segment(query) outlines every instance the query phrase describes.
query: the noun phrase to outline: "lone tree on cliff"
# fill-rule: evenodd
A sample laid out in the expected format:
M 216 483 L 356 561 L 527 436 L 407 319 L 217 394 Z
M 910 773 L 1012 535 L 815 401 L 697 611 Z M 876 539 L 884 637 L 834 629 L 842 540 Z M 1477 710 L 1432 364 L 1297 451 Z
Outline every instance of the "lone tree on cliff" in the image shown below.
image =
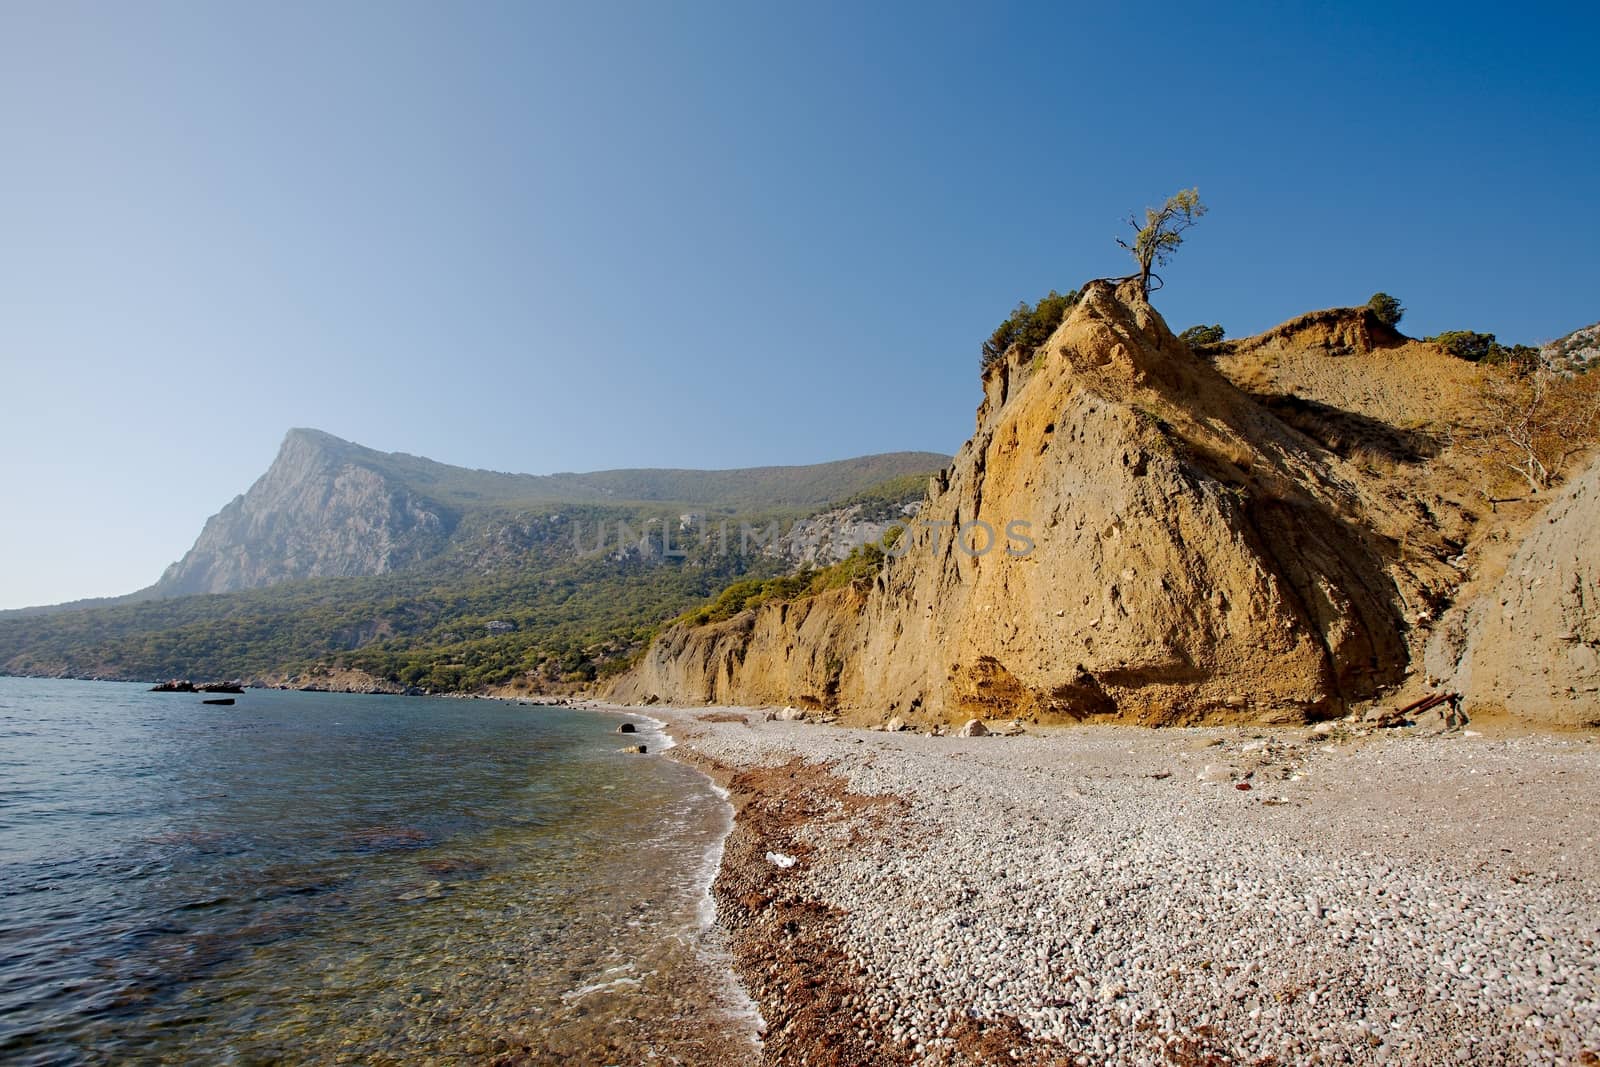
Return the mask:
M 1397 298 L 1389 294 L 1380 291 L 1372 295 L 1368 302 L 1367 307 L 1381 323 L 1392 328 L 1398 325 L 1403 317 L 1405 309 Z
M 1132 242 L 1119 237 L 1116 242 L 1131 253 L 1139 267 L 1137 278 L 1142 296 L 1148 298 L 1153 276 L 1159 289 L 1161 280 L 1152 267 L 1165 265 L 1183 242 L 1182 233 L 1195 224 L 1207 210 L 1199 198 L 1197 188 L 1182 190 L 1170 197 L 1159 210 L 1146 207 L 1142 224 L 1134 213 L 1125 220 L 1134 233 Z

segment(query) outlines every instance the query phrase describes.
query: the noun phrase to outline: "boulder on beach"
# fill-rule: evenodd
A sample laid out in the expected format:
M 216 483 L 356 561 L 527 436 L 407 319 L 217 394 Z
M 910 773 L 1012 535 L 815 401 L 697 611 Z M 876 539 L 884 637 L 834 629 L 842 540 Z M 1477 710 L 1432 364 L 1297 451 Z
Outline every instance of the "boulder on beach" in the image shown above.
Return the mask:
M 958 736 L 967 738 L 987 736 L 989 731 L 981 719 L 971 719 L 960 730 Z

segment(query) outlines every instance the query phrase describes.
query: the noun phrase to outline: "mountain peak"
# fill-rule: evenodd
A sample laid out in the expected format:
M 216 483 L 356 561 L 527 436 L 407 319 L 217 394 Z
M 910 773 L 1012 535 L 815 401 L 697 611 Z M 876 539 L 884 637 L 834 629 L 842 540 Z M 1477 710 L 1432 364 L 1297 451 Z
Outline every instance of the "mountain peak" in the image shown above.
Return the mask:
M 440 551 L 457 517 L 376 464 L 356 461 L 382 456 L 320 430 L 291 428 L 266 473 L 207 522 L 191 551 L 166 571 L 151 591 L 158 596 L 218 593 L 267 585 L 287 579 L 381 574 L 418 561 Z
M 301 454 L 311 453 L 340 458 L 351 458 L 359 456 L 379 457 L 383 454 L 356 443 L 315 428 L 295 427 L 286 432 L 279 449 L 279 458 Z
M 292 427 L 285 434 L 283 444 L 287 445 L 293 442 L 300 442 L 313 444 L 323 447 L 329 447 L 352 446 L 354 443 L 322 430 L 308 427 Z

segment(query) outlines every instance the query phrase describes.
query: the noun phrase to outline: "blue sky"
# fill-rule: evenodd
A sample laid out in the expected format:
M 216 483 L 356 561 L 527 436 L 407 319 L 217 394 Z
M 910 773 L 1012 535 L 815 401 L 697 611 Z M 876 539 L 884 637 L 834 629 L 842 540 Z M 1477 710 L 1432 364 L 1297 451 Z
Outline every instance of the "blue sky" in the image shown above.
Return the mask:
M 76 4 L 0 4 L 0 486 L 0 607 L 126 592 L 153 580 L 216 510 L 267 467 L 286 428 L 311 425 L 369 445 L 471 466 L 524 471 L 800 463 L 896 449 L 954 450 L 971 429 L 979 342 L 1018 299 L 1127 269 L 1114 240 L 1123 214 L 1196 184 L 1212 209 L 1171 268 L 1156 303 L 1176 329 L 1205 320 L 1245 335 L 1312 308 L 1362 301 L 1380 287 L 1404 299 L 1409 333 L 1468 327 L 1535 342 L 1600 319 L 1594 184 L 1600 161 L 1597 17 L 1584 5 L 1202 5 L 677 4 Z

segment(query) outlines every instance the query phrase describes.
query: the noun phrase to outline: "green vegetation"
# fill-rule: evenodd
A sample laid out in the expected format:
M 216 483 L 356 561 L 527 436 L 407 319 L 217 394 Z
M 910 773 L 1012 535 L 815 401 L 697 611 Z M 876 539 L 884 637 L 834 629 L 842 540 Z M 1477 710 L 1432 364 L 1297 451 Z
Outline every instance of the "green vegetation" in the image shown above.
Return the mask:
M 1225 339 L 1225 330 L 1220 324 L 1206 325 L 1201 324 L 1190 327 L 1179 334 L 1179 338 L 1192 348 L 1197 348 L 1202 346 L 1220 342 Z
M 1447 331 L 1427 339 L 1449 354 L 1468 361 L 1477 362 L 1483 360 L 1498 344 L 1496 337 L 1493 333 L 1479 333 L 1472 331 Z
M 1139 283 L 1141 294 L 1147 298 L 1152 289 L 1151 279 L 1161 282 L 1159 276 L 1154 274 L 1153 267 L 1166 265 L 1183 242 L 1183 233 L 1208 212 L 1200 200 L 1197 188 L 1180 191 L 1169 198 L 1160 209 L 1145 208 L 1143 223 L 1136 215 L 1130 214 L 1125 223 L 1135 232 L 1131 241 L 1118 238 L 1117 243 L 1129 252 L 1139 267 L 1136 277 Z
M 673 621 L 698 626 L 723 621 L 771 601 L 795 601 L 872 579 L 877 575 L 904 531 L 899 525 L 890 528 L 879 542 L 858 546 L 843 560 L 825 568 L 803 570 L 794 574 L 776 576 L 764 579 L 745 579 L 728 586 L 710 603 L 684 613 Z
M 292 582 L 246 592 L 177 598 L 45 616 L 0 619 L 0 668 L 12 673 L 92 675 L 149 680 L 170 677 L 225 678 L 300 672 L 317 665 L 358 668 L 393 682 L 440 691 L 471 690 L 532 672 L 544 681 L 586 680 L 619 668 L 669 619 L 744 574 L 772 575 L 781 564 L 755 554 L 723 556 L 703 549 L 684 559 L 600 555 L 552 566 L 501 566 L 484 575 L 453 567 L 385 576 Z
M 1064 294 L 1053 289 L 1036 304 L 1031 306 L 1025 301 L 1021 302 L 982 345 L 981 367 L 985 369 L 1001 358 L 1014 345 L 1028 353 L 1045 343 L 1079 299 L 1080 291 L 1073 289 Z
M 901 475 L 887 480 L 879 485 L 846 498 L 835 504 L 836 508 L 862 507 L 858 517 L 861 521 L 878 522 L 898 519 L 905 514 L 904 506 L 923 500 L 927 493 L 929 477 L 932 472 Z
M 1405 309 L 1397 298 L 1384 292 L 1377 292 L 1371 296 L 1366 306 L 1381 323 L 1392 328 L 1396 326 L 1402 320 Z
M 1427 339 L 1448 353 L 1464 360 L 1495 365 L 1504 365 L 1523 371 L 1530 371 L 1540 365 L 1540 354 L 1538 348 L 1520 344 L 1507 346 L 1500 343 L 1495 334 L 1470 331 L 1448 331 Z

